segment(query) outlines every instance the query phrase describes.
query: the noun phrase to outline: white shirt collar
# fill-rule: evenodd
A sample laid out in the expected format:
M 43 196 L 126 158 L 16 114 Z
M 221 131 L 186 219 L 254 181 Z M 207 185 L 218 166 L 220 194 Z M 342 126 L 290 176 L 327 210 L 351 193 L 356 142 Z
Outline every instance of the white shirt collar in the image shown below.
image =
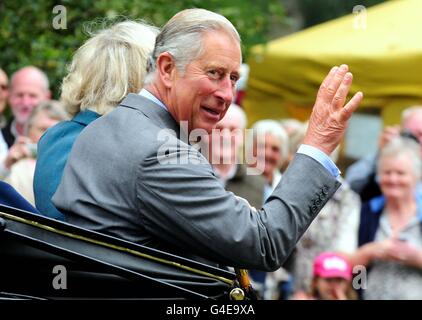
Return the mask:
M 161 107 L 167 111 L 168 111 L 167 107 L 156 97 L 151 93 L 147 90 L 146 89 L 142 89 L 138 94 L 152 101 L 157 104 Z

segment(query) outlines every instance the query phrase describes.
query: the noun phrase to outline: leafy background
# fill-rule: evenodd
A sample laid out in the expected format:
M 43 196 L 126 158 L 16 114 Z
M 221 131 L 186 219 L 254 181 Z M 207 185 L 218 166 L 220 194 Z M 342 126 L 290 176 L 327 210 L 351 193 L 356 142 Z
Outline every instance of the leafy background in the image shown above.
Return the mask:
M 183 0 L 166 1 L 162 0 L 149 1 L 141 0 L 90 1 L 86 0 L 74 1 L 54 1 L 48 0 L 26 1 L 17 1 L 7 0 L 0 3 L 0 66 L 10 75 L 19 68 L 26 65 L 34 65 L 46 71 L 49 77 L 54 95 L 57 99 L 59 94 L 58 90 L 61 80 L 66 73 L 66 66 L 70 61 L 73 53 L 87 38 L 86 28 L 93 30 L 127 18 L 134 19 L 141 19 L 161 27 L 172 15 L 185 8 L 202 7 L 221 13 L 230 19 L 238 29 L 243 41 L 243 48 L 245 56 L 253 44 L 265 42 L 268 31 L 270 21 L 283 21 L 283 7 L 273 0 L 257 2 L 252 0 L 234 1 L 229 2 L 218 0 L 207 1 Z M 62 5 L 66 8 L 67 18 L 67 29 L 54 29 L 52 23 L 55 16 L 52 9 L 57 5 Z
M 46 71 L 49 77 L 54 97 L 58 99 L 61 80 L 66 73 L 66 65 L 70 62 L 73 53 L 87 38 L 86 28 L 92 30 L 103 27 L 117 20 L 121 20 L 125 17 L 132 19 L 142 19 L 161 27 L 167 20 L 177 12 L 185 8 L 200 7 L 221 13 L 231 20 L 238 30 L 242 38 L 244 59 L 246 61 L 251 46 L 258 43 L 264 43 L 274 37 L 295 31 L 299 28 L 307 27 L 351 12 L 354 5 L 361 4 L 369 6 L 383 0 L 223 0 L 210 0 L 206 1 L 196 0 L 102 0 L 93 1 L 85 0 L 74 1 L 68 0 L 57 1 L 47 0 L 30 1 L 26 0 L 0 0 L 0 67 L 10 75 L 22 66 L 34 65 Z M 52 22 L 57 13 L 53 13 L 53 8 L 58 5 L 63 5 L 66 9 L 67 29 L 54 29 Z M 289 25 L 294 22 L 292 17 L 299 13 L 302 21 L 299 27 L 289 29 Z M 286 8 L 292 11 L 286 13 Z

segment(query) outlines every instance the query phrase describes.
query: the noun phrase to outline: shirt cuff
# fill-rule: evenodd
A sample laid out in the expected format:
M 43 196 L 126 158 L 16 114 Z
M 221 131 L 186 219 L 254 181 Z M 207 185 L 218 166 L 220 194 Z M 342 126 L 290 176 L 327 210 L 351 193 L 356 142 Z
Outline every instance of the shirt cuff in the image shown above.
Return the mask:
M 330 157 L 320 150 L 319 149 L 309 145 L 302 144 L 299 148 L 297 152 L 298 153 L 304 154 L 316 160 L 317 161 L 327 169 L 335 178 L 339 177 L 341 172 L 340 171 L 331 159 Z

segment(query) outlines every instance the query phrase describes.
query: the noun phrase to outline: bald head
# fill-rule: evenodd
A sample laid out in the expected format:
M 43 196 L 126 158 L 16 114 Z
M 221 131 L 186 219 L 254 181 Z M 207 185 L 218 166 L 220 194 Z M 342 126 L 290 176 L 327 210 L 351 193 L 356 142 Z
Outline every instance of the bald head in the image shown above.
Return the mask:
M 247 121 L 246 116 L 242 108 L 235 104 L 231 104 L 231 105 L 223 118 L 217 124 L 211 135 L 211 139 L 210 143 L 211 147 L 212 158 L 210 162 L 214 165 L 217 164 L 235 164 L 238 159 L 240 149 L 243 144 L 244 131 Z
M 417 105 L 419 106 L 413 106 L 408 108 L 403 111 L 402 116 L 402 126 L 409 131 L 418 138 L 421 144 L 422 142 L 422 105 Z
M 51 95 L 49 89 L 48 79 L 44 72 L 37 68 L 32 66 L 21 68 L 21 69 L 14 73 L 11 79 L 9 101 L 13 114 L 18 125 L 22 126 L 25 125 L 33 109 L 42 102 L 49 100 Z
M 242 130 L 246 128 L 247 120 L 246 114 L 245 113 L 241 107 L 233 103 L 232 103 L 228 110 L 227 111 L 224 117 L 217 125 L 221 128 L 237 128 Z

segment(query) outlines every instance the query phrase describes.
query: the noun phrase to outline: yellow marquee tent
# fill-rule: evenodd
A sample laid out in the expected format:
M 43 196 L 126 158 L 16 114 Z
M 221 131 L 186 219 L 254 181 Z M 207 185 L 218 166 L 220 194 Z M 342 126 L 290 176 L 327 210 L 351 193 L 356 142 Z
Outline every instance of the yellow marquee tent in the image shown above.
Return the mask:
M 251 123 L 264 118 L 278 118 L 293 117 L 304 120 L 309 116 L 319 85 L 331 67 L 343 63 L 348 64 L 355 77 L 351 92 L 363 91 L 365 97 L 361 107 L 380 107 L 385 124 L 398 123 L 402 108 L 415 104 L 422 104 L 422 0 L 392 0 L 367 9 L 302 31 L 253 48 L 249 60 L 250 72 L 244 105 Z

